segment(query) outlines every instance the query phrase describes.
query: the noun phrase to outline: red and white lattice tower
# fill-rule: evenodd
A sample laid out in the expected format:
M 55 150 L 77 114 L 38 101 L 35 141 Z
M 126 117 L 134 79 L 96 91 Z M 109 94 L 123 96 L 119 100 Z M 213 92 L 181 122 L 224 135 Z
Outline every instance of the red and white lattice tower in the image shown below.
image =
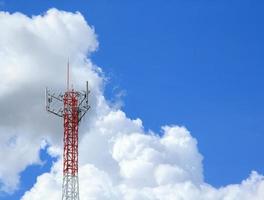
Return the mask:
M 68 63 L 67 84 L 67 91 L 63 94 L 59 94 L 51 93 L 46 87 L 46 110 L 51 113 L 63 118 L 64 124 L 64 136 L 63 143 L 64 141 L 63 162 L 63 175 L 62 196 L 62 200 L 79 200 L 79 192 L 78 169 L 78 127 L 79 123 L 90 107 L 88 103 L 88 97 L 89 91 L 88 86 L 88 82 L 86 82 L 86 90 L 82 92 L 73 89 L 69 89 L 69 65 Z

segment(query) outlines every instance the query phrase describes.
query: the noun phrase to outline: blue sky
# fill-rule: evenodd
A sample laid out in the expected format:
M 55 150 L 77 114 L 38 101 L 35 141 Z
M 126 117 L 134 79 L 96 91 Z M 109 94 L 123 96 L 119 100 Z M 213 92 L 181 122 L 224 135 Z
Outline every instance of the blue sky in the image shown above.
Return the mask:
M 204 173 L 206 181 L 216 187 L 232 183 L 237 183 L 246 178 L 252 169 L 264 174 L 264 158 L 262 157 L 264 136 L 264 96 L 263 89 L 264 61 L 263 48 L 264 42 L 263 11 L 264 1 L 236 0 L 209 1 L 205 0 L 172 0 L 164 1 L 160 0 L 152 1 L 96 0 L 54 1 L 50 0 L 40 1 L 33 0 L 21 1 L 8 0 L 1 6 L 1 10 L 12 12 L 18 11 L 30 15 L 36 15 L 44 12 L 51 7 L 69 11 L 79 11 L 84 15 L 89 24 L 94 26 L 100 43 L 99 51 L 92 55 L 92 61 L 103 68 L 110 81 L 106 88 L 106 95 L 110 100 L 117 91 L 125 91 L 123 110 L 132 118 L 140 117 L 143 121 L 146 128 L 158 131 L 163 124 L 177 124 L 186 126 L 198 141 L 198 147 L 204 158 Z M 34 166 L 27 169 L 22 175 L 21 189 L 11 197 L 4 195 L 0 199 L 16 199 L 32 186 L 37 175 L 49 170 L 51 161 L 45 152 L 41 152 L 43 159 L 48 159 L 47 163 L 40 167 Z

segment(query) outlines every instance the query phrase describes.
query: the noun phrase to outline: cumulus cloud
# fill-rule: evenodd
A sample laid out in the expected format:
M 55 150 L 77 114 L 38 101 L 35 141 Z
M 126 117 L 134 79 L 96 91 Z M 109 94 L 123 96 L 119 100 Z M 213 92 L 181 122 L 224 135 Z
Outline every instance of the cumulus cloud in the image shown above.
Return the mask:
M 197 141 L 185 127 L 175 125 L 163 126 L 160 133 L 146 132 L 140 119 L 130 119 L 122 110 L 106 101 L 103 94 L 104 78 L 102 70 L 91 62 L 89 55 L 98 49 L 98 43 L 94 28 L 88 25 L 80 13 L 72 13 L 52 9 L 43 15 L 29 17 L 19 13 L 0 12 L 0 74 L 1 78 L 0 83 L 0 145 L 3 149 L 0 153 L 0 157 L 7 157 L 6 161 L 0 165 L 0 171 L 1 191 L 12 192 L 19 186 L 19 173 L 31 164 L 41 162 L 38 154 L 44 140 L 49 146 L 48 153 L 52 156 L 59 156 L 59 160 L 54 163 L 50 172 L 40 175 L 32 188 L 23 195 L 22 200 L 32 200 L 57 199 L 61 197 L 62 169 L 61 153 L 62 149 L 62 121 L 45 113 L 43 96 L 45 86 L 50 86 L 59 91 L 65 89 L 65 71 L 68 55 L 71 61 L 72 82 L 77 89 L 82 89 L 84 82 L 88 79 L 92 91 L 90 101 L 92 108 L 82 123 L 80 131 L 80 199 L 85 200 L 182 200 L 260 200 L 264 195 L 264 177 L 256 172 L 252 172 L 249 178 L 238 184 L 230 185 L 220 188 L 215 188 L 204 181 L 203 174 L 202 156 L 197 147 Z
M 52 9 L 42 16 L 34 16 L 31 18 L 19 13 L 14 13 L 0 12 L 0 25 L 1 29 L 0 36 L 0 103 L 0 146 L 4 150 L 0 152 L 0 157 L 6 157 L 5 164 L 0 164 L 0 173 L 1 189 L 7 192 L 11 192 L 18 186 L 19 174 L 28 165 L 39 162 L 38 153 L 42 139 L 46 139 L 49 143 L 60 146 L 61 133 L 62 127 L 59 119 L 50 120 L 50 116 L 45 113 L 44 98 L 44 90 L 46 86 L 54 87 L 57 90 L 64 90 L 65 86 L 65 76 L 67 60 L 69 56 L 73 65 L 72 72 L 72 83 L 79 89 L 83 89 L 79 83 L 83 83 L 88 79 L 93 90 L 91 97 L 91 103 L 94 108 L 104 100 L 103 96 L 100 96 L 103 78 L 101 77 L 100 68 L 93 66 L 89 59 L 86 58 L 88 54 L 96 49 L 98 45 L 94 29 L 88 26 L 81 14 L 77 13 L 69 13 Z M 93 109 L 93 115 L 96 115 L 97 109 Z M 103 112 L 101 107 L 100 111 Z

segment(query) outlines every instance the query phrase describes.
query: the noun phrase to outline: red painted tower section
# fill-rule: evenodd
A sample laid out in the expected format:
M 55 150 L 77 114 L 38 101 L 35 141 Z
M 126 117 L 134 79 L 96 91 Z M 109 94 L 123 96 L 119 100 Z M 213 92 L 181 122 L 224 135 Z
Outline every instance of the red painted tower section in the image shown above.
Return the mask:
M 65 93 L 63 100 L 64 102 L 64 117 L 63 115 L 64 121 L 64 149 L 63 156 L 64 160 L 63 167 L 63 171 L 64 175 L 69 174 L 67 175 L 77 176 L 78 174 L 78 120 L 79 122 L 78 115 L 78 94 L 73 90 Z

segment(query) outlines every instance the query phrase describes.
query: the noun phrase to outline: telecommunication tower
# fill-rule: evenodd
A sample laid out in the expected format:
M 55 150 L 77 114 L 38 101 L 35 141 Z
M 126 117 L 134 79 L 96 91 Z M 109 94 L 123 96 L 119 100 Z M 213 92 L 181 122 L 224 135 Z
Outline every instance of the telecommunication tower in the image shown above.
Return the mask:
M 62 196 L 62 200 L 79 200 L 79 191 L 78 168 L 78 127 L 79 123 L 83 117 L 90 108 L 88 100 L 88 96 L 90 92 L 88 86 L 88 82 L 86 82 L 86 90 L 81 92 L 73 89 L 73 86 L 70 90 L 69 85 L 69 62 L 67 68 L 67 90 L 63 93 L 57 94 L 52 92 L 46 87 L 46 110 L 51 113 L 63 118 L 64 128 L 64 136 L 63 141 L 64 145 L 63 158 L 63 175 Z

